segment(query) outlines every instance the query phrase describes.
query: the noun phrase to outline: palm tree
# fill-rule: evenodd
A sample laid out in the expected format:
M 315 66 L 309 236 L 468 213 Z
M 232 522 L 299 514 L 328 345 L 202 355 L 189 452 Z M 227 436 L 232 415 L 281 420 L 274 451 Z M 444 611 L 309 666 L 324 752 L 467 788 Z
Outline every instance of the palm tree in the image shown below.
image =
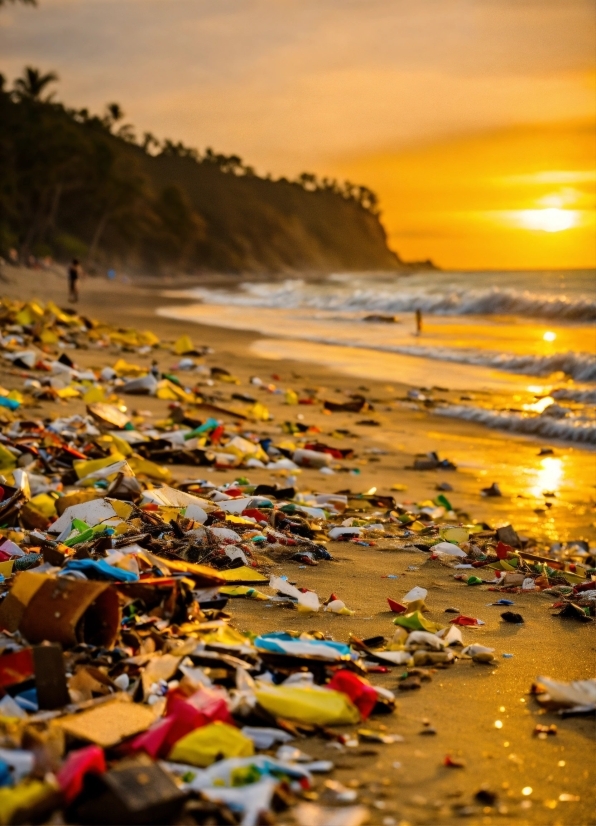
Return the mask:
M 118 103 L 113 102 L 106 105 L 105 110 L 105 114 L 102 120 L 106 128 L 111 131 L 112 127 L 120 120 L 124 118 L 125 114 L 121 107 Z
M 148 154 L 151 154 L 152 147 L 159 149 L 161 145 L 159 140 L 150 132 L 145 132 L 143 136 L 143 140 L 141 144 L 142 149 Z
M 52 94 L 43 99 L 41 96 L 48 85 L 55 82 L 59 79 L 55 72 L 49 72 L 43 75 L 40 70 L 33 67 L 27 66 L 24 70 L 23 76 L 14 80 L 14 87 L 16 95 L 20 100 L 26 99 L 37 102 L 49 102 L 53 96 Z

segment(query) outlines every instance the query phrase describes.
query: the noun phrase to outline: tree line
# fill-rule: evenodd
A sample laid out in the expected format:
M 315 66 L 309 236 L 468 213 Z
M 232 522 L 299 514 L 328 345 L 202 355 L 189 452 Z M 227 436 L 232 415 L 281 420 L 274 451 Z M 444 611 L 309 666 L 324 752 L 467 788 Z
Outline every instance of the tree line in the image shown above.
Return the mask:
M 176 140 L 160 140 L 147 131 L 139 139 L 118 103 L 109 103 L 102 114 L 92 114 L 85 108 L 73 109 L 55 99 L 56 74 L 28 66 L 10 87 L 0 74 L 0 254 L 16 249 L 22 261 L 32 255 L 77 256 L 91 265 L 101 258 L 104 247 L 123 258 L 129 248 L 137 250 L 140 264 L 156 271 L 168 264 L 181 269 L 198 266 L 204 261 L 209 228 L 204 216 L 193 205 L 185 188 L 174 182 L 157 185 L 147 166 L 154 160 L 174 159 L 237 178 L 273 182 L 272 175 L 260 176 L 237 155 L 225 155 L 208 148 L 202 153 Z M 378 215 L 377 197 L 366 187 L 324 178 L 305 172 L 295 179 L 277 178 L 277 183 L 289 185 L 315 197 L 321 193 L 340 198 L 371 214 Z

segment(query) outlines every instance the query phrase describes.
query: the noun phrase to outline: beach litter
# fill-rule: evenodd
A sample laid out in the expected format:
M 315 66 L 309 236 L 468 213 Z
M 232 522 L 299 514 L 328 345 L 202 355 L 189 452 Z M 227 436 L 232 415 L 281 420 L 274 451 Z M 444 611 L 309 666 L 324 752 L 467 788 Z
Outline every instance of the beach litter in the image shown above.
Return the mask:
M 297 570 L 335 563 L 328 543 L 349 543 L 363 553 L 378 542 L 389 551 L 416 551 L 423 561 L 407 569 L 408 577 L 424 565 L 474 568 L 462 581 L 502 593 L 547 594 L 561 615 L 591 622 L 596 606 L 593 559 L 582 543 L 550 548 L 519 536 L 510 525 L 494 530 L 459 519 L 447 497 L 404 503 L 373 489 L 331 493 L 297 488 L 300 469 L 345 469 L 356 451 L 327 445 L 311 426 L 292 423 L 274 436 L 263 430 L 272 418 L 267 406 L 250 395 L 235 393 L 234 406 L 226 406 L 193 380 L 207 373 L 198 362 L 208 351 L 185 336 L 166 346 L 150 333 L 114 329 L 49 304 L 1 302 L 0 349 L 10 368 L 28 374 L 22 391 L 0 390 L 0 627 L 0 823 L 31 822 L 60 816 L 79 823 L 207 822 L 252 824 L 292 807 L 297 823 L 363 823 L 366 807 L 332 808 L 357 801 L 357 792 L 331 779 L 320 793 L 325 806 L 312 804 L 318 774 L 334 770 L 333 761 L 311 759 L 297 744 L 307 737 L 322 737 L 344 750 L 348 741 L 390 746 L 400 736 L 355 728 L 348 735 L 333 726 L 355 727 L 396 710 L 395 691 L 373 683 L 374 674 L 393 672 L 396 692 L 417 691 L 443 669 L 461 670 L 496 664 L 495 648 L 464 642 L 462 632 L 478 633 L 484 620 L 460 613 L 445 624 L 431 619 L 434 593 L 416 584 L 387 599 L 394 623 L 386 637 L 361 638 L 351 632 L 359 613 L 335 592 L 326 598 L 294 581 Z M 233 624 L 232 605 L 243 598 L 272 608 L 272 622 L 288 610 L 312 622 L 326 614 L 347 643 L 317 631 L 241 631 Z M 535 699 L 547 708 L 580 714 L 594 707 L 594 681 L 566 684 L 539 677 Z M 185 379 L 132 363 L 130 353 L 167 346 L 180 360 Z M 119 395 L 150 395 L 168 403 L 168 414 L 161 421 L 128 409 Z M 74 355 L 79 347 L 119 351 L 112 367 L 79 370 Z M 363 397 L 335 403 L 308 398 L 326 411 L 360 413 L 371 406 Z M 275 474 L 275 482 L 254 485 L 244 473 L 264 467 Z M 238 380 L 224 368 L 209 368 L 207 381 L 234 385 Z M 232 469 L 235 479 L 218 484 L 203 477 L 203 470 Z M 419 461 L 430 469 L 455 469 L 432 453 Z M 35 406 L 40 398 L 57 404 L 56 416 L 40 416 Z M 64 415 L 73 398 L 85 405 L 85 411 Z M 176 480 L 171 467 L 179 463 L 190 476 Z M 463 761 L 448 755 L 443 765 L 461 769 Z M 490 605 L 513 605 L 503 597 Z M 430 724 L 420 733 L 437 734 Z

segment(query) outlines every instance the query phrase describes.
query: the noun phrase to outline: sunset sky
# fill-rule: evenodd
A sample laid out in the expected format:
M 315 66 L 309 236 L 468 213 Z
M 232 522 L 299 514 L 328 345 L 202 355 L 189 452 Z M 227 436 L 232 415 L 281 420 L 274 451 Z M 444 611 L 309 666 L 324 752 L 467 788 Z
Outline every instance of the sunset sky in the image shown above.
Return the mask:
M 446 268 L 582 267 L 596 265 L 595 219 L 596 25 L 593 0 L 214 0 L 39 0 L 38 9 L 6 7 L 0 12 L 0 71 L 12 80 L 26 63 L 60 74 L 59 99 L 98 111 L 109 101 L 119 101 L 140 134 L 146 130 L 198 147 L 239 154 L 259 171 L 292 177 L 305 170 L 367 184 L 378 193 L 391 246 L 407 259 L 429 258 Z

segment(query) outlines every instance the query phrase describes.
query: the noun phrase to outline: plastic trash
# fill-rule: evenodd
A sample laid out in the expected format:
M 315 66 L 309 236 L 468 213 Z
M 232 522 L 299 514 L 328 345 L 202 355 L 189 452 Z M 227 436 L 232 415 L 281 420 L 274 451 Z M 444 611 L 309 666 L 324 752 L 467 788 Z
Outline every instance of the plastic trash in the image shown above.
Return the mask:
M 201 767 L 209 766 L 222 757 L 226 758 L 251 756 L 254 752 L 254 745 L 252 740 L 244 735 L 239 729 L 222 722 L 215 722 L 195 730 L 178 741 L 170 753 L 169 759 L 174 762 L 180 762 Z
M 542 676 L 537 678 L 533 691 L 537 700 L 541 705 L 558 710 L 568 710 L 575 713 L 592 713 L 596 708 L 596 679 L 581 680 L 569 682 L 558 681 L 551 678 Z
M 304 613 L 314 612 L 315 613 L 320 610 L 320 604 L 317 594 L 311 591 L 302 592 L 280 577 L 272 576 L 269 583 L 270 587 L 296 600 L 298 610 Z
M 431 548 L 433 553 L 463 558 L 467 556 L 466 552 L 461 549 L 456 545 L 449 542 L 439 542 Z
M 327 685 L 328 688 L 336 690 L 346 694 L 358 709 L 363 719 L 368 718 L 375 707 L 377 700 L 377 691 L 365 681 L 352 672 L 345 670 L 335 671 L 334 675 Z
M 267 711 L 276 716 L 312 725 L 343 725 L 357 723 L 361 718 L 358 710 L 344 693 L 315 685 L 305 686 L 284 685 L 276 686 L 270 686 L 263 683 L 258 683 L 254 693 L 260 705 Z

